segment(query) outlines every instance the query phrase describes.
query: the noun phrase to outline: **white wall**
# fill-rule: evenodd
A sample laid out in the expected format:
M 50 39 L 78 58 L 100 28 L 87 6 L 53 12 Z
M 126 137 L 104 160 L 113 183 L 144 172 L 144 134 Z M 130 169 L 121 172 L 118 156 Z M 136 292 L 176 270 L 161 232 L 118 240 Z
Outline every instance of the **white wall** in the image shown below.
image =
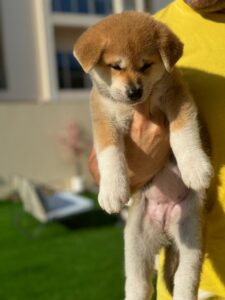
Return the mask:
M 0 148 L 0 177 L 7 178 L 15 174 L 23 175 L 41 182 L 64 182 L 74 175 L 76 170 L 74 164 L 70 161 L 64 160 L 58 140 L 59 132 L 62 131 L 69 122 L 74 120 L 80 127 L 84 129 L 90 139 L 92 135 L 91 130 L 89 107 L 88 101 L 82 101 L 76 100 L 72 102 L 57 102 L 37 104 L 33 103 L 24 103 L 0 104 L 0 135 L 1 139 Z M 83 161 L 84 173 L 89 183 L 91 179 L 87 166 L 87 155 L 90 149 L 87 149 L 86 157 Z

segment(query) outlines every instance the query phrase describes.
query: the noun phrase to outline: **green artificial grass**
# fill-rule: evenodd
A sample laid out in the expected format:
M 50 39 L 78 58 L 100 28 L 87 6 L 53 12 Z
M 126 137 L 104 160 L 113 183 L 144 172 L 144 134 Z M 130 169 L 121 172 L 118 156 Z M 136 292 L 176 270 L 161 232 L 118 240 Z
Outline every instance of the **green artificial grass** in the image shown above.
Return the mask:
M 96 209 L 92 212 L 79 217 L 75 217 L 61 223 L 55 222 L 47 224 L 43 227 L 31 217 L 23 212 L 21 204 L 9 202 L 2 202 L 0 205 L 0 226 L 1 230 L 0 239 L 0 300 L 29 300 L 33 299 L 48 300 L 107 300 L 122 300 L 124 297 L 123 232 L 122 227 L 118 225 L 118 218 L 105 215 L 96 205 Z
M 123 240 L 121 227 L 114 225 L 110 217 L 103 218 L 103 224 L 98 223 L 95 228 L 93 216 L 91 225 L 87 219 L 88 228 L 85 228 L 85 224 L 73 224 L 72 219 L 69 220 L 69 224 L 65 223 L 52 223 L 45 225 L 42 231 L 37 235 L 35 230 L 39 225 L 30 217 L 23 213 L 20 204 L 5 202 L 0 204 L 0 226 L 1 230 L 0 239 L 0 300 L 24 300 L 28 299 L 55 300 L 69 300 L 75 299 L 79 300 L 112 299 L 123 299 L 123 283 L 124 279 L 123 262 Z

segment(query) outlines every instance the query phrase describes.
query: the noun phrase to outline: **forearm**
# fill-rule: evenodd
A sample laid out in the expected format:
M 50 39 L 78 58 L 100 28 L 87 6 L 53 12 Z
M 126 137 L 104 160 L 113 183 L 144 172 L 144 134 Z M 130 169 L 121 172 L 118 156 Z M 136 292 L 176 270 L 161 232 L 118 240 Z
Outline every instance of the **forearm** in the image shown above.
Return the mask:
M 140 118 L 139 114 L 134 114 L 134 120 L 132 124 L 130 134 L 124 137 L 125 145 L 125 153 L 128 166 L 128 174 L 131 193 L 132 192 L 136 191 L 149 181 L 166 163 L 170 149 L 168 129 L 165 120 L 165 116 L 160 110 L 155 115 L 150 117 L 146 117 L 146 119 Z M 89 166 L 91 173 L 92 173 L 97 184 L 99 184 L 100 177 L 95 150 L 93 150 L 89 159 Z

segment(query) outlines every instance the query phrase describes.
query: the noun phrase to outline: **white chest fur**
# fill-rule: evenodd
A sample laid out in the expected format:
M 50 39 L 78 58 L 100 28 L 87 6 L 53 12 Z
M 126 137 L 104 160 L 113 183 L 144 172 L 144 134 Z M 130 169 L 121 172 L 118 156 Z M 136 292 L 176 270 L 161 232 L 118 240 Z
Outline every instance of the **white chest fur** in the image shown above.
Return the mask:
M 123 132 L 127 132 L 129 130 L 133 115 L 134 109 L 133 111 L 133 107 L 127 104 L 119 102 L 113 102 L 112 100 L 101 97 L 100 101 L 101 101 L 104 108 L 105 112 L 109 117 L 117 128 Z

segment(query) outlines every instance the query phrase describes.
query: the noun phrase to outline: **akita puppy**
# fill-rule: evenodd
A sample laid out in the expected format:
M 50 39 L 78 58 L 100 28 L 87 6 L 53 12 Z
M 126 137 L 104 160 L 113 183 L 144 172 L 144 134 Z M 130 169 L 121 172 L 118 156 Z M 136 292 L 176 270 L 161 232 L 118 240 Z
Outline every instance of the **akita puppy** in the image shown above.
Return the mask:
M 164 113 L 168 122 L 168 127 L 171 150 L 171 156 L 166 166 L 143 188 L 135 193 L 130 210 L 125 232 L 126 300 L 145 300 L 150 299 L 151 290 L 150 279 L 153 268 L 155 255 L 163 245 L 168 250 L 165 264 L 167 285 L 173 295 L 173 300 L 196 300 L 202 259 L 201 240 L 201 224 L 200 219 L 202 194 L 209 184 L 212 173 L 212 169 L 209 159 L 203 150 L 200 138 L 197 117 L 197 110 L 190 93 L 174 65 L 182 55 L 183 45 L 167 26 L 157 21 L 147 13 L 135 12 L 126 12 L 109 16 L 82 34 L 75 44 L 74 55 L 85 71 L 90 74 L 93 84 L 91 95 L 91 106 L 93 123 L 94 141 L 100 175 L 100 181 L 99 204 L 106 212 L 111 213 L 119 212 L 128 201 L 130 196 L 128 173 L 129 169 L 126 159 L 126 147 L 125 138 L 128 134 L 134 113 L 142 104 L 149 113 L 149 119 L 157 109 Z M 180 256 L 175 265 L 173 258 Z

